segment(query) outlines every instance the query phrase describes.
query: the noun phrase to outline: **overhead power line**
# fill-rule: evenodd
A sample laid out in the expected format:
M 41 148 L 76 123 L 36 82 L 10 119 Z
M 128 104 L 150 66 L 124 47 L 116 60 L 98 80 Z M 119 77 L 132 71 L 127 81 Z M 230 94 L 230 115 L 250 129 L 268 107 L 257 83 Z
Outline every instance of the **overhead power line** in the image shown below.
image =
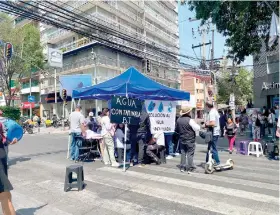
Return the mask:
M 91 38 L 97 40 L 102 43 L 108 43 L 105 45 L 113 45 L 114 48 L 121 49 L 119 48 L 126 49 L 122 51 L 128 51 L 127 49 L 134 49 L 121 44 L 115 43 L 111 40 L 106 38 L 114 33 L 117 34 L 116 37 L 123 38 L 126 42 L 126 40 L 137 44 L 137 45 L 144 46 L 144 44 L 138 40 L 135 40 L 135 38 L 125 37 L 119 32 L 114 31 L 108 32 L 107 25 L 105 30 L 105 35 L 100 36 L 91 32 L 89 33 L 89 29 L 79 28 L 77 29 L 76 23 L 80 27 L 84 27 L 84 26 L 93 28 L 100 31 L 98 33 L 101 31 L 104 31 L 104 27 L 100 26 L 100 24 L 93 25 L 86 22 L 82 19 L 87 19 L 78 15 L 81 19 L 76 20 L 76 14 L 70 11 L 68 11 L 61 13 L 61 11 L 57 11 L 57 5 L 50 3 L 53 6 L 50 8 L 46 7 L 46 4 L 40 2 L 40 3 L 35 5 L 35 6 L 28 2 L 29 6 L 34 6 L 37 10 L 44 11 L 44 17 L 35 10 L 30 10 L 30 8 L 27 9 L 21 5 L 15 5 L 11 2 L 7 3 L 0 2 L 0 4 L 7 6 L 2 8 L 2 9 L 15 14 L 21 15 L 27 18 L 34 19 L 34 20 L 43 22 L 47 24 L 53 25 L 57 27 L 62 28 L 73 31 L 77 33 Z M 150 56 L 151 58 L 156 57 L 166 62 L 166 58 L 155 56 L 158 55 L 167 55 L 172 58 L 177 57 L 179 53 L 171 53 L 173 52 L 163 50 L 155 46 L 149 45 L 151 44 L 146 44 L 146 46 L 150 47 L 158 52 L 156 53 L 152 53 L 142 50 L 134 50 L 137 54 L 141 53 L 143 58 L 143 54 Z M 50 15 L 60 16 L 65 21 L 63 24 L 58 22 L 54 18 L 49 16 Z M 179 54 L 179 56 L 187 58 L 196 61 L 199 60 L 190 56 L 182 55 Z M 38 4 L 40 4 L 44 7 L 42 7 Z M 62 8 L 59 9 L 62 10 Z M 89 21 L 92 22 L 92 20 Z

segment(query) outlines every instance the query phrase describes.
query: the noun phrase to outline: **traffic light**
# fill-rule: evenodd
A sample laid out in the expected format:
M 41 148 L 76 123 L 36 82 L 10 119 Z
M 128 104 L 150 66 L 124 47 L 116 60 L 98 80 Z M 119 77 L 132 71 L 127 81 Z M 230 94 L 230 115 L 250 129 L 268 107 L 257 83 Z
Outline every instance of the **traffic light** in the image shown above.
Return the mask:
M 9 59 L 12 57 L 13 52 L 13 48 L 12 44 L 8 42 L 8 43 L 5 44 L 5 56 L 8 60 Z
M 67 98 L 67 91 L 68 90 L 64 89 L 62 91 L 62 99 L 65 101 Z
M 146 64 L 147 70 L 147 72 L 150 73 L 151 71 L 151 67 L 150 60 L 147 60 L 146 62 L 147 66 Z

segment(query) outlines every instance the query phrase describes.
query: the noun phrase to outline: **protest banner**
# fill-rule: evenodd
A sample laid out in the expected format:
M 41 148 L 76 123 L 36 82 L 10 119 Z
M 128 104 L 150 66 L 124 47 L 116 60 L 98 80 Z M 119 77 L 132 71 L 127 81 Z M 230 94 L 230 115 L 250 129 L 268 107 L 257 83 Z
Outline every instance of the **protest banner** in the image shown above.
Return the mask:
M 175 127 L 176 107 L 176 102 L 170 101 L 147 100 L 146 100 L 145 102 L 145 106 L 150 118 L 151 126 L 151 132 L 154 133 L 161 131 L 166 133 L 169 132 L 174 132 Z
M 142 104 L 141 100 L 124 97 L 118 96 L 116 96 L 112 98 L 111 103 L 111 108 L 110 112 L 111 116 L 111 122 L 114 123 L 121 124 L 125 124 L 138 125 L 139 123 L 141 113 L 142 109 Z

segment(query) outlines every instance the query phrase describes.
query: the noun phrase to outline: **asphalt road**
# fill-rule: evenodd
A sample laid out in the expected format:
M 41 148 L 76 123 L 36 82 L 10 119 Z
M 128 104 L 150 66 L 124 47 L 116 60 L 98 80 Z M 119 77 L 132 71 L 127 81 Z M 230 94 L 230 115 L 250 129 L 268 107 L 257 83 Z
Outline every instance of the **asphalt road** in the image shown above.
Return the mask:
M 92 163 L 84 163 L 86 189 L 79 192 L 75 191 L 63 192 L 65 167 L 73 162 L 66 159 L 67 139 L 67 134 L 50 134 L 27 135 L 16 145 L 10 147 L 9 177 L 14 187 L 12 192 L 14 204 L 19 215 L 101 215 L 135 214 L 140 215 L 187 215 L 235 214 L 246 215 L 266 215 L 279 214 L 279 161 L 271 161 L 264 157 L 259 158 L 234 154 L 230 155 L 226 151 L 220 152 L 221 161 L 225 161 L 231 157 L 235 163 L 234 169 L 229 171 L 217 172 L 211 175 L 205 175 L 202 167 L 205 157 L 205 144 L 198 144 L 196 149 L 195 162 L 198 167 L 198 173 L 188 174 L 180 172 L 176 166 L 179 164 L 179 158 L 175 158 L 160 166 L 150 165 L 143 168 L 135 167 L 130 168 L 124 173 L 121 169 L 105 166 L 99 161 Z M 228 147 L 225 139 L 218 143 L 223 148 Z

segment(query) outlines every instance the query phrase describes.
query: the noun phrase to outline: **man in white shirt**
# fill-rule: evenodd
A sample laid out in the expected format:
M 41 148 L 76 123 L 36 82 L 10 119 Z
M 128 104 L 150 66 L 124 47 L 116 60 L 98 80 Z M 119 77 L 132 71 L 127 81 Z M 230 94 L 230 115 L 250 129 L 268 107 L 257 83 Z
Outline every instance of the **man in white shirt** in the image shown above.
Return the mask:
M 70 148 L 70 156 L 71 160 L 77 161 L 79 156 L 79 147 L 83 146 L 82 145 L 82 132 L 85 131 L 85 125 L 84 127 L 85 119 L 81 112 L 81 106 L 79 105 L 77 105 L 75 111 L 71 113 L 69 117 L 70 127 L 71 137 L 72 135 L 72 140 Z
M 208 116 L 207 122 L 206 123 L 206 127 L 207 127 L 209 131 L 211 131 L 213 135 L 213 139 L 208 144 L 208 151 L 212 148 L 213 157 L 216 163 L 216 165 L 219 165 L 220 163 L 217 147 L 218 140 L 220 133 L 220 129 L 219 120 L 220 116 L 218 112 L 214 106 L 212 105 L 214 104 L 206 103 L 206 107 L 210 110 Z M 207 163 L 208 161 L 208 154 L 207 152 L 206 161 Z

